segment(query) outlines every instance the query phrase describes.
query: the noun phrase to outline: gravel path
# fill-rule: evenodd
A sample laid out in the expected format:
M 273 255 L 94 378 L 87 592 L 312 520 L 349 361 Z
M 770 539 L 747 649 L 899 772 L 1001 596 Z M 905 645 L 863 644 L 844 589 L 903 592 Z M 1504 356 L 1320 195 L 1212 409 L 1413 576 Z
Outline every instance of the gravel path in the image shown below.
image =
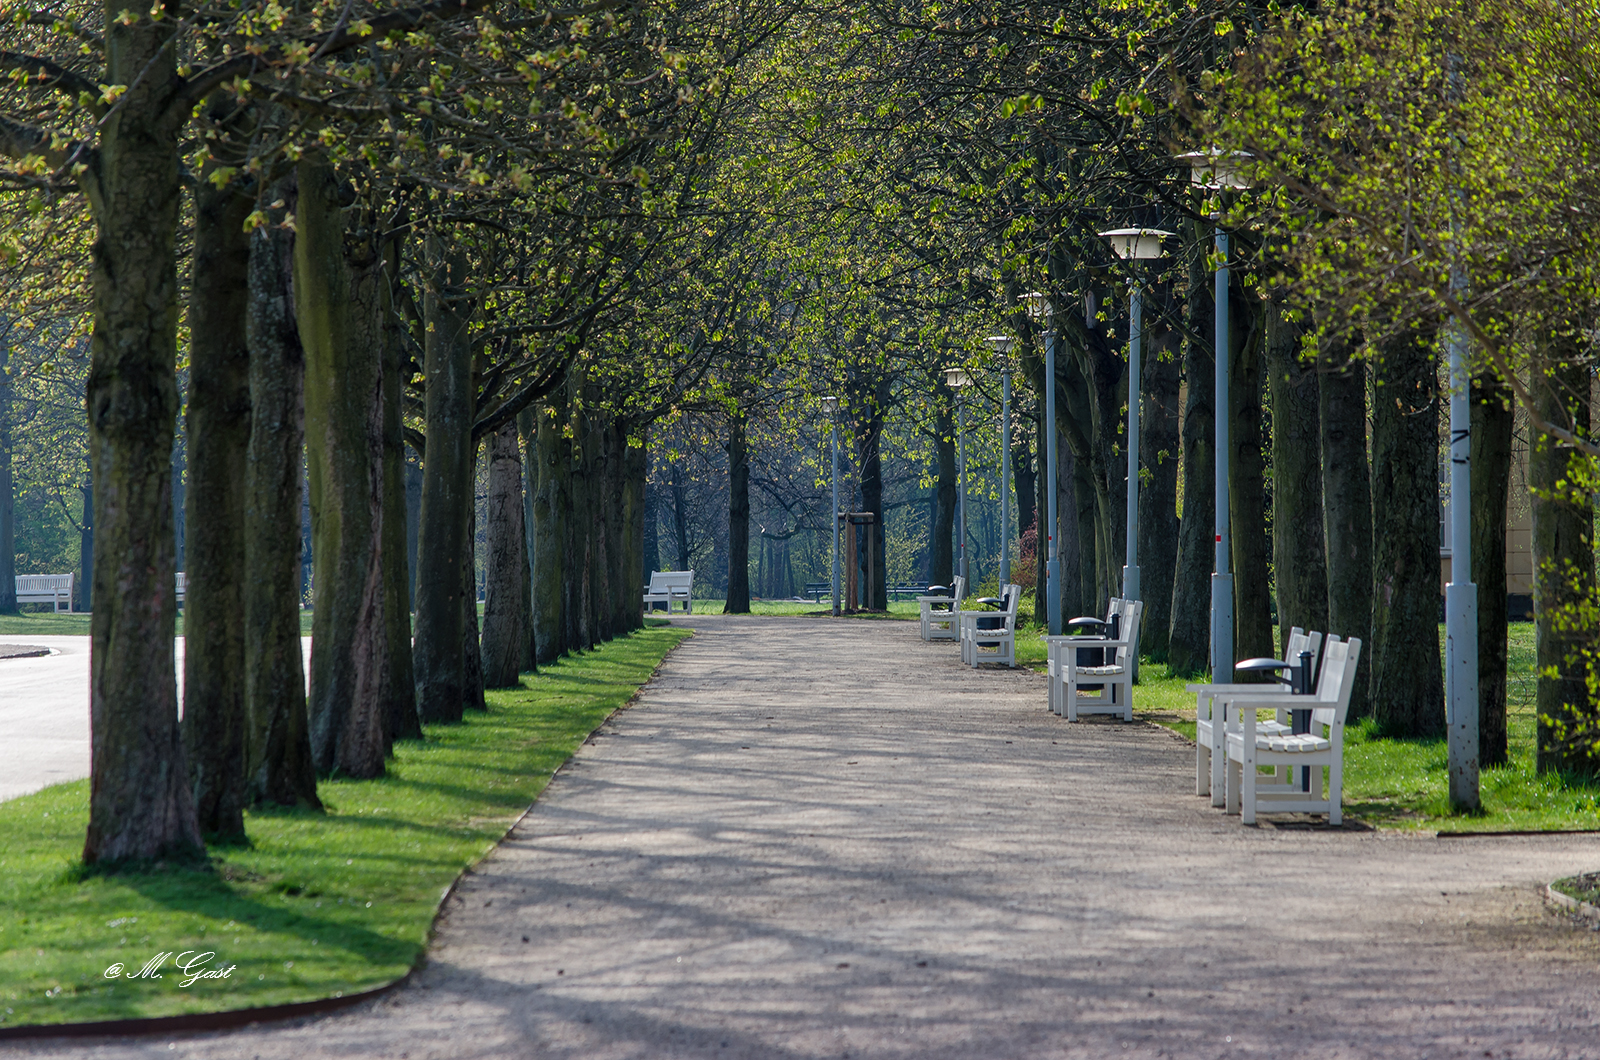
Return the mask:
M 1360 831 L 1241 825 L 1192 795 L 1192 748 L 1163 729 L 1102 722 L 1071 725 L 1045 712 L 1043 678 L 1028 672 L 974 672 L 959 665 L 954 644 L 923 644 L 913 623 L 692 616 L 698 634 L 671 657 L 636 704 L 609 722 L 557 777 L 532 813 L 452 899 L 427 968 L 397 995 L 334 1016 L 228 1034 L 129 1042 L 13 1044 L 26 1055 L 309 1058 L 326 1057 L 772 1058 L 1247 1057 L 1594 1057 L 1600 1054 L 1600 938 L 1542 910 L 1543 882 L 1600 865 L 1596 836 L 1444 840 Z

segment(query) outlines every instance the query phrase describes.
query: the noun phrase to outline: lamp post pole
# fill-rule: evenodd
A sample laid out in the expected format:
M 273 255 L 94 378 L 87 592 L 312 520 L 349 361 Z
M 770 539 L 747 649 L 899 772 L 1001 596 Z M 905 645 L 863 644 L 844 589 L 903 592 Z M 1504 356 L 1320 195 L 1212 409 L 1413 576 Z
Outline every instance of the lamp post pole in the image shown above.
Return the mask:
M 1214 387 L 1215 391 L 1215 554 L 1212 581 L 1211 647 L 1212 680 L 1217 683 L 1229 680 L 1234 670 L 1233 627 L 1234 594 L 1231 570 L 1229 512 L 1229 466 L 1230 348 L 1228 237 L 1219 222 L 1214 233 L 1218 265 L 1215 280 Z
M 1479 779 L 1479 705 L 1477 647 L 1477 586 L 1471 581 L 1470 386 L 1463 329 L 1458 324 L 1451 327 L 1447 338 L 1450 388 L 1450 490 L 1451 580 L 1446 587 L 1446 675 L 1447 743 L 1450 803 L 1457 809 L 1476 810 L 1481 806 Z M 1463 277 L 1452 276 L 1452 288 L 1465 286 Z
M 1055 408 L 1055 370 L 1056 332 L 1052 324 L 1046 332 L 1045 367 L 1045 391 L 1047 503 L 1047 614 L 1050 635 L 1061 635 L 1060 563 L 1057 551 L 1058 488 L 1057 471 L 1057 438 Z
M 1009 510 L 1010 504 L 1010 480 L 1009 465 L 1011 445 L 1009 407 L 1010 401 L 1010 378 L 1009 365 L 1002 366 L 1002 406 L 1001 419 L 1002 451 L 1000 459 L 1001 469 L 1001 488 L 1000 492 L 1001 522 L 1000 583 L 1002 588 L 1010 582 L 1009 538 L 1010 532 Z
M 958 500 L 958 552 L 960 576 L 970 584 L 968 566 L 966 510 L 967 506 L 967 471 L 965 427 L 965 404 L 959 388 L 957 394 L 959 467 L 958 472 L 959 489 Z
M 1142 293 L 1136 278 L 1130 282 L 1130 337 L 1128 379 L 1128 424 L 1125 565 L 1123 569 L 1123 599 L 1140 600 L 1140 572 L 1137 555 L 1138 529 L 1140 402 L 1141 394 Z

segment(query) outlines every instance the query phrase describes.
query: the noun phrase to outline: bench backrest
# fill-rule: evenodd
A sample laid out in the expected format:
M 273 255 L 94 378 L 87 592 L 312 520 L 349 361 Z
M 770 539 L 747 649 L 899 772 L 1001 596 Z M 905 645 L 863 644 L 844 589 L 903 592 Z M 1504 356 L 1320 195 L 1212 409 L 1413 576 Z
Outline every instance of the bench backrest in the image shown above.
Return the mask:
M 65 574 L 45 574 L 15 575 L 15 590 L 18 595 L 26 594 L 45 594 L 71 591 L 74 578 L 73 572 Z
M 690 594 L 692 590 L 693 569 L 685 571 L 657 571 L 652 573 L 648 592 L 653 593 L 679 593 L 686 596 Z
M 1314 723 L 1325 725 L 1336 731 L 1342 730 L 1354 687 L 1361 645 L 1359 637 L 1344 642 L 1331 635 L 1325 649 L 1321 675 L 1316 695 L 1318 703 L 1311 713 Z
M 1127 666 L 1130 654 L 1136 647 L 1140 621 L 1144 604 L 1139 600 L 1121 600 L 1119 637 L 1120 645 L 1116 650 L 1115 665 Z

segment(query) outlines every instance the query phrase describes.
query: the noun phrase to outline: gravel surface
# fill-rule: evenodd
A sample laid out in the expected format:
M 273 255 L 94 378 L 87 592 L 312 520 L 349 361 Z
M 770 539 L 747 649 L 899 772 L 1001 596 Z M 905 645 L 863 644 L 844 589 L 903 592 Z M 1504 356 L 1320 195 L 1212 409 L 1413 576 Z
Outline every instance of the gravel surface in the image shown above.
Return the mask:
M 1596 836 L 1447 839 L 1308 827 L 1303 817 L 1246 829 L 1192 794 L 1193 748 L 1161 728 L 1101 721 L 1070 725 L 1044 711 L 1044 679 L 1033 673 L 964 669 L 953 643 L 921 643 L 914 623 L 696 616 L 678 620 L 701 631 L 666 661 L 657 679 L 581 749 L 502 848 L 468 877 L 449 904 L 427 967 L 397 994 L 336 1015 L 224 1034 L 103 1041 L 12 1043 L 0 1050 L 34 1056 L 328 1057 L 755 1058 L 1258 1057 L 1600 1057 L 1600 937 L 1544 910 L 1542 885 L 1600 864 Z

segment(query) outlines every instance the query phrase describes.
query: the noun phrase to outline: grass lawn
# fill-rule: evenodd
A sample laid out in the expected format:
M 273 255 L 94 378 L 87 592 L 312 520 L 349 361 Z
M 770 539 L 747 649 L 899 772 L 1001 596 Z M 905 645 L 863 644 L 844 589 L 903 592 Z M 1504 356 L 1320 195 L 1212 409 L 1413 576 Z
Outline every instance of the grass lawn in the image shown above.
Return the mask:
M 209 870 L 167 866 L 79 880 L 79 859 L 87 818 L 88 781 L 60 785 L 0 804 L 0 1027 L 218 1011 L 316 999 L 376 987 L 403 975 L 422 954 L 441 895 L 462 870 L 488 853 L 585 737 L 630 697 L 687 631 L 654 626 L 524 677 L 520 689 L 488 693 L 489 710 L 454 726 L 429 726 L 424 740 L 400 743 L 386 777 L 370 781 L 330 780 L 318 788 L 329 812 L 254 812 L 247 815 L 250 847 L 213 848 Z M 169 956 L 156 977 L 131 978 L 157 954 L 215 953 L 195 970 L 234 968 L 225 978 L 195 981 L 187 988 Z
M 820 604 L 808 599 L 799 601 L 787 600 L 752 600 L 750 613 L 754 615 L 831 616 L 831 599 L 825 595 Z M 914 599 L 890 600 L 888 612 L 868 612 L 847 616 L 855 618 L 878 619 L 920 620 L 920 608 Z M 694 614 L 722 614 L 726 603 L 723 599 L 693 599 Z M 675 611 L 674 615 L 681 615 L 681 611 Z

